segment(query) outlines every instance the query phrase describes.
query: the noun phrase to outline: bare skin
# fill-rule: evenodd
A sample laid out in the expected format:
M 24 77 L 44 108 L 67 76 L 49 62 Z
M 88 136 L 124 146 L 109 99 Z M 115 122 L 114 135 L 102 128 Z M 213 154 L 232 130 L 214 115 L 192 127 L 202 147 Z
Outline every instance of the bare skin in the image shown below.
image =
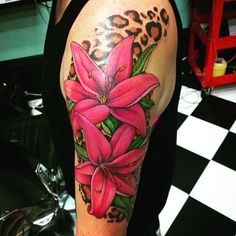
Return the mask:
M 82 45 L 85 40 L 94 43 L 97 38 L 95 30 L 101 22 L 105 22 L 110 16 L 119 14 L 120 15 L 131 9 L 137 12 L 148 12 L 149 9 L 165 9 L 169 16 L 169 20 L 167 30 L 167 36 L 163 36 L 158 42 L 151 54 L 145 69 L 145 74 L 149 74 L 154 77 L 158 78 L 159 84 L 151 91 L 150 96 L 155 105 L 150 110 L 150 116 L 147 120 L 151 127 L 156 117 L 160 116 L 167 106 L 172 96 L 175 84 L 176 68 L 177 34 L 176 24 L 174 14 L 170 4 L 165 0 L 149 0 L 135 1 L 115 0 L 111 1 L 101 0 L 89 0 L 76 19 L 69 33 L 65 50 L 61 66 L 60 82 L 61 86 L 61 91 L 66 100 L 69 96 L 65 90 L 65 81 L 67 80 L 72 61 L 71 60 L 72 56 L 71 43 L 75 41 L 78 45 Z M 76 208 L 78 217 L 76 224 L 76 235 L 80 236 L 84 235 L 89 236 L 97 235 L 106 236 L 122 236 L 126 235 L 126 230 L 129 222 L 127 218 L 118 223 L 108 223 L 109 219 L 105 217 L 97 217 L 88 213 L 88 204 L 91 206 L 91 202 L 86 204 L 81 193 L 81 186 L 84 186 L 79 181 L 75 181 L 76 197 Z M 70 0 L 59 0 L 57 3 L 55 24 L 59 22 Z M 81 165 L 81 159 L 75 153 L 75 166 Z M 88 140 L 85 139 L 85 145 L 87 145 Z M 76 70 L 77 76 L 80 71 Z M 122 71 L 121 66 L 118 70 Z M 146 155 L 144 151 L 143 157 Z M 109 43 L 109 38 L 106 42 Z M 162 23 L 163 27 L 166 25 Z M 111 53 L 112 49 L 108 52 Z M 88 153 L 90 152 L 85 148 Z

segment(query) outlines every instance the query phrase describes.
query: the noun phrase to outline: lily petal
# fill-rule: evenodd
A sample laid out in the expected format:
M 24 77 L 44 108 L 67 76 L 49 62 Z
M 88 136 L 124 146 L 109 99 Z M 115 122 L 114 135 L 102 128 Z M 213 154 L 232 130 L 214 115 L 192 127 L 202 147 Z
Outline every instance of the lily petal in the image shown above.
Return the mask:
M 116 193 L 116 188 L 114 183 L 111 177 L 110 176 L 105 174 L 100 168 L 97 168 L 94 173 L 91 184 L 91 205 L 88 210 L 90 214 L 94 215 L 99 218 L 103 217 L 111 205 Z
M 116 86 L 110 91 L 109 100 L 107 104 L 110 107 L 121 108 L 131 106 L 136 103 L 144 97 L 151 91 L 156 87 L 159 85 L 159 80 L 154 75 L 148 74 L 141 74 L 136 76 L 135 76 L 125 80 L 120 83 Z
M 144 112 L 139 104 L 136 104 L 128 108 L 120 109 L 115 109 L 117 108 L 110 109 L 111 114 L 117 119 L 132 126 L 136 128 L 140 131 L 141 135 L 144 136 L 146 135 L 146 120 Z
M 98 124 L 99 123 L 108 117 L 109 113 L 109 111 L 108 107 L 104 105 L 100 105 L 96 100 L 91 99 L 87 99 L 79 102 L 74 106 L 71 112 L 71 124 L 73 129 L 74 135 L 75 136 L 76 136 L 78 131 L 81 127 L 79 120 L 79 116 L 77 115 L 81 114 L 87 118 L 88 120 L 94 124 Z
M 117 84 L 121 81 L 128 78 L 129 77 L 131 73 L 133 60 L 132 59 L 132 44 L 134 40 L 135 37 L 133 35 L 126 38 L 116 45 L 111 51 L 107 59 L 106 72 L 105 74 L 109 77 L 113 78 L 114 79 L 116 84 Z
M 118 156 L 120 156 L 125 153 L 129 146 L 133 138 L 135 133 L 135 129 L 134 127 L 127 124 L 123 124 L 122 126 L 118 128 L 112 137 L 111 141 L 110 142 L 112 149 L 112 156 L 111 160 L 112 160 Z
M 110 144 L 100 130 L 95 126 L 86 118 L 82 115 L 78 115 L 81 126 L 84 132 L 85 137 L 86 149 L 90 160 L 94 165 L 98 165 L 102 162 L 106 162 L 109 160 L 111 153 L 111 148 Z
M 141 149 L 136 149 L 129 152 L 117 158 L 111 162 L 107 164 L 107 165 L 112 172 L 112 173 L 123 174 L 129 174 L 137 169 L 141 164 L 143 160 L 145 152 L 145 148 L 139 148 Z
M 91 183 L 92 176 L 95 170 L 95 167 L 88 161 L 86 161 L 76 166 L 75 167 L 75 177 L 77 181 L 81 184 L 88 185 L 92 184 Z
M 97 96 L 98 96 L 102 88 L 103 91 L 105 87 L 105 75 L 101 69 L 97 66 L 89 56 L 85 50 L 78 44 L 72 41 L 71 46 L 74 63 L 77 75 L 81 84 L 84 89 Z
M 74 102 L 78 102 L 84 99 L 90 98 L 95 99 L 97 98 L 92 94 L 88 92 L 77 82 L 73 80 L 66 80 L 64 83 L 64 87 L 66 95 Z
M 71 125 L 73 130 L 74 137 L 76 137 L 79 130 L 80 128 L 81 130 L 81 126 L 78 118 L 78 112 L 75 111 L 77 110 L 72 109 L 70 116 Z
M 73 111 L 74 113 L 77 112 L 80 114 L 81 114 L 94 124 L 97 124 L 106 119 L 110 113 L 108 107 L 105 105 L 100 105 L 98 102 L 98 101 L 91 99 L 88 99 L 81 101 L 74 106 Z
M 113 177 L 115 182 L 116 190 L 118 194 L 123 195 L 132 196 L 136 194 L 137 188 L 137 183 L 135 178 L 134 175 L 130 174 L 129 175 L 123 176 L 118 176 L 114 175 Z

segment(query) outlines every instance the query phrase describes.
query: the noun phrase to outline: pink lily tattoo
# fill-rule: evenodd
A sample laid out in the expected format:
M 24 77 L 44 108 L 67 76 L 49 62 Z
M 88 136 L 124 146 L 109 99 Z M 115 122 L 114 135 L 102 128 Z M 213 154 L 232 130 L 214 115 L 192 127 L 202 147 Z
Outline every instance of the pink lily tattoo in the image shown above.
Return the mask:
M 111 51 L 107 59 L 106 66 L 104 71 L 96 65 L 83 48 L 79 44 L 72 42 L 71 46 L 75 68 L 79 82 L 72 80 L 66 80 L 64 84 L 65 92 L 69 99 L 76 103 L 71 113 L 71 121 L 75 136 L 81 127 L 78 117 L 81 114 L 94 124 L 98 124 L 107 118 L 110 113 L 117 119 L 138 129 L 141 135 L 145 137 L 146 131 L 146 123 L 144 111 L 138 102 L 157 86 L 159 85 L 159 81 L 156 76 L 146 73 L 139 74 L 134 76 L 131 75 L 132 71 L 132 45 L 134 40 L 134 36 L 129 36 L 116 45 Z
M 77 115 L 84 132 L 86 143 L 86 149 L 88 154 L 89 160 L 81 163 L 75 167 L 75 176 L 77 181 L 83 185 L 89 185 L 91 189 L 91 204 L 88 208 L 89 213 L 99 218 L 103 217 L 105 215 L 112 203 L 116 194 L 127 196 L 132 196 L 136 194 L 137 182 L 136 178 L 133 172 L 139 168 L 143 160 L 143 157 L 145 153 L 146 147 L 144 147 L 126 152 L 135 134 L 135 128 L 127 124 L 124 124 L 117 129 L 109 142 L 98 128 L 95 127 L 87 118 L 82 115 Z

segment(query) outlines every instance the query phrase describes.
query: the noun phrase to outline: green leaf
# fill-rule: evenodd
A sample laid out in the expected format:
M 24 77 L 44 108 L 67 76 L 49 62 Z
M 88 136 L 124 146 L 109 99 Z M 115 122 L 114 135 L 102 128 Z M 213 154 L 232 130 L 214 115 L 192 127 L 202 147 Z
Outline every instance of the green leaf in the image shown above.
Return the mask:
M 107 125 L 106 127 L 106 125 L 103 121 L 101 124 L 103 129 L 106 133 L 107 135 L 111 136 L 111 131 Z
M 109 129 L 110 133 L 110 134 L 114 134 L 114 133 L 118 127 L 118 125 L 119 125 L 117 120 L 112 116 L 110 115 L 107 119 L 103 121 L 103 122 L 108 129 Z
M 72 101 L 70 100 L 69 99 L 67 108 L 69 112 L 70 114 L 72 110 L 75 105 L 76 104 Z
M 140 136 L 134 140 L 130 145 L 128 150 L 130 151 L 131 150 L 136 149 L 141 147 L 145 139 L 144 137 Z
M 140 102 L 141 105 L 144 110 L 147 110 L 153 107 L 155 104 L 153 101 L 145 97 L 141 99 Z
M 134 76 L 142 73 L 145 72 L 146 66 L 147 68 L 148 61 L 150 57 L 153 50 L 157 44 L 153 44 L 151 45 L 147 48 L 144 51 L 140 57 L 137 62 L 134 66 L 132 72 L 132 76 Z
M 88 160 L 88 156 L 86 150 L 80 145 L 76 143 L 75 144 L 75 149 L 77 154 L 83 161 L 87 161 Z
M 130 197 L 123 196 L 119 195 L 116 195 L 113 201 L 112 205 L 117 208 L 123 210 L 127 216 L 127 218 L 130 218 L 132 214 L 132 206 Z
M 147 130 L 146 136 L 145 137 L 141 136 L 140 136 L 133 141 L 130 145 L 128 149 L 130 151 L 136 149 L 137 149 L 144 146 L 148 141 L 151 133 L 152 128 L 150 126 Z
M 146 137 L 145 137 L 143 142 L 141 146 L 143 146 L 148 143 L 149 139 L 149 138 L 151 134 L 152 127 L 149 127 L 147 130 L 147 132 Z

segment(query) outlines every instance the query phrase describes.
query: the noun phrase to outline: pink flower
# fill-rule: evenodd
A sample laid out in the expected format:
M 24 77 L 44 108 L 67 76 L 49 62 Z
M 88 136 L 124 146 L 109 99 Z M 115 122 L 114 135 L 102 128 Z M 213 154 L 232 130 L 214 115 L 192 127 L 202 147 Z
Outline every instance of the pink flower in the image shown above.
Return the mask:
M 74 42 L 71 45 L 74 63 L 77 75 L 80 83 L 72 80 L 66 80 L 64 84 L 66 94 L 70 99 L 76 103 L 71 113 L 71 122 L 75 135 L 81 127 L 80 123 L 78 121 L 78 114 L 81 114 L 94 124 L 100 123 L 111 114 L 117 119 L 123 122 L 131 125 L 138 129 L 144 137 L 146 133 L 146 123 L 144 111 L 138 103 L 138 102 L 152 90 L 159 85 L 159 80 L 153 75 L 145 73 L 131 77 L 132 67 L 132 44 L 134 40 L 134 36 L 129 36 L 116 45 L 111 51 L 107 59 L 105 72 L 99 68 L 80 45 Z
M 109 142 L 107 140 L 100 130 L 95 127 L 89 120 L 82 115 L 78 115 L 79 120 L 85 135 L 86 144 L 86 148 L 89 158 L 89 160 L 82 163 L 75 167 L 75 177 L 78 182 L 84 185 L 91 185 L 91 204 L 88 209 L 89 213 L 94 215 L 99 218 L 104 216 L 111 204 L 116 194 L 130 196 L 135 195 L 136 192 L 137 182 L 133 173 L 142 163 L 145 152 L 145 148 L 135 149 L 131 151 L 127 152 L 127 150 L 133 138 L 135 132 L 135 128 L 129 125 L 125 124 L 118 128 Z

